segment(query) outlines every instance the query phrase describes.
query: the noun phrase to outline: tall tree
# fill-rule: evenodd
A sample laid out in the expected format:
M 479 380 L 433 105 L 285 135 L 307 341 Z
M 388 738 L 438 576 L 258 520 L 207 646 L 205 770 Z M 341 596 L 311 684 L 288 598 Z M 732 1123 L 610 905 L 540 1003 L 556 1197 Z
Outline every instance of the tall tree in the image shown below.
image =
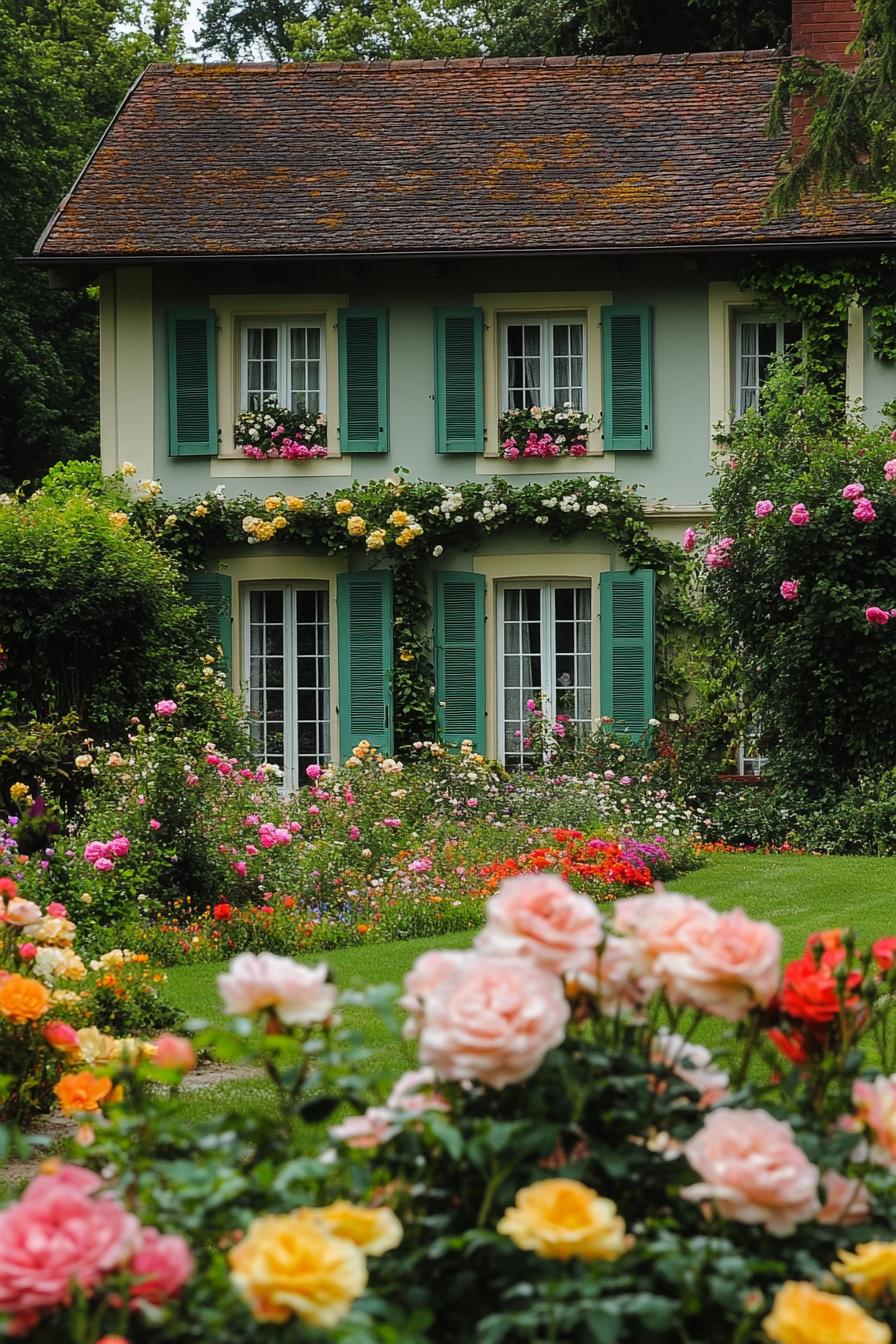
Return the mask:
M 0 312 L 0 481 L 5 486 L 39 478 L 54 461 L 90 455 L 98 449 L 98 340 L 95 290 L 72 292 L 49 289 L 46 274 L 21 264 L 77 174 L 131 82 L 149 60 L 176 55 L 181 48 L 186 0 L 69 0 L 0 0 Z
M 783 130 L 785 109 L 797 98 L 815 109 L 804 140 L 796 142 L 789 168 L 769 198 L 772 211 L 778 215 L 795 206 L 807 192 L 824 193 L 843 188 L 875 194 L 896 204 L 896 3 L 892 0 L 859 0 L 862 20 L 856 46 L 861 58 L 855 70 L 805 59 L 795 61 L 783 69 L 769 116 L 769 131 L 774 134 Z

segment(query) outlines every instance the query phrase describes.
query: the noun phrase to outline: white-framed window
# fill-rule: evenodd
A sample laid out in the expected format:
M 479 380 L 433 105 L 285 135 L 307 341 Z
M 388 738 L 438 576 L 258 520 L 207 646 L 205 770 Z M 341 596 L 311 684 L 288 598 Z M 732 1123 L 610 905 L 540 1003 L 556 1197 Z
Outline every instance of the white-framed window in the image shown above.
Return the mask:
M 768 762 L 769 758 L 761 753 L 761 722 L 758 716 L 753 716 L 748 723 L 744 741 L 738 751 L 738 773 L 745 776 L 761 777 Z
M 560 316 L 543 315 L 507 316 L 500 320 L 501 410 L 528 409 L 533 406 L 560 408 L 568 404 L 579 410 L 587 410 L 586 324 L 584 314 Z
M 544 696 L 544 710 L 556 722 L 561 716 L 569 732 L 590 729 L 592 721 L 592 586 L 587 582 L 533 580 L 501 584 L 497 589 L 499 755 L 506 766 L 519 769 L 537 764 L 531 746 L 525 745 L 530 715 L 526 702 Z
M 767 378 L 773 358 L 798 344 L 803 337 L 803 327 L 801 322 L 780 320 L 754 313 L 743 313 L 735 316 L 734 367 L 734 396 L 735 418 L 744 414 L 748 409 L 758 406 L 760 390 Z
M 317 415 L 326 409 L 324 324 L 322 320 L 302 317 L 294 319 L 247 319 L 240 326 L 241 410 L 258 410 L 265 400 L 273 397 L 283 407 L 290 410 L 304 409 Z
M 294 789 L 305 780 L 305 767 L 329 759 L 331 746 L 329 586 L 325 583 L 298 582 L 290 584 L 262 584 L 249 586 L 244 595 L 243 618 L 244 673 L 253 756 L 280 766 L 285 789 Z

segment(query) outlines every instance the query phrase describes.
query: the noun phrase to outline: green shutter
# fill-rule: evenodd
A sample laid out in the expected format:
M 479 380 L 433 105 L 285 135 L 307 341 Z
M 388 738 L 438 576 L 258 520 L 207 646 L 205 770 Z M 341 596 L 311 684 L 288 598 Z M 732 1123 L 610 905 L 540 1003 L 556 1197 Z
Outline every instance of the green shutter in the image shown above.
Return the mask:
M 385 309 L 348 308 L 338 310 L 339 366 L 340 446 L 343 453 L 384 453 L 388 451 L 388 315 Z
M 607 451 L 650 451 L 652 447 L 652 309 L 647 306 L 614 305 L 601 309 L 603 382 L 603 430 L 604 444 Z
M 206 308 L 169 310 L 167 328 L 168 350 L 169 455 L 212 456 L 218 453 L 216 366 L 216 324 L 214 312 Z
M 459 307 L 435 309 L 435 390 L 437 451 L 441 453 L 482 453 L 484 446 L 483 379 L 483 315 L 481 309 Z
M 337 610 L 339 689 L 339 736 L 341 757 L 345 759 L 360 740 L 365 739 L 387 756 L 393 752 L 392 694 L 391 689 L 392 654 L 392 576 L 389 570 L 344 573 L 337 577 Z
M 438 724 L 442 737 L 454 745 L 470 738 L 476 751 L 485 752 L 485 578 L 480 574 L 436 571 L 433 576 L 434 602 L 435 680 Z
M 231 577 L 224 574 L 200 571 L 189 574 L 185 582 L 185 590 L 188 597 L 200 610 L 211 637 L 222 648 L 225 667 L 229 681 L 232 660 Z
M 603 573 L 600 579 L 601 714 L 612 718 L 633 737 L 644 733 L 653 714 L 654 696 L 654 605 L 655 573 L 649 569 L 630 573 L 622 571 Z

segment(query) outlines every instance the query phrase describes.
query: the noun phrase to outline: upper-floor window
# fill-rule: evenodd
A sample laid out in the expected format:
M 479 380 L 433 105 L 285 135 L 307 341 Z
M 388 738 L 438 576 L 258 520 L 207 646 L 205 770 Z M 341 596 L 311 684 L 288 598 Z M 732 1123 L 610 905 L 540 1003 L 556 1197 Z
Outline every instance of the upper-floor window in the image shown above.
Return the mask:
M 297 320 L 286 319 L 273 322 L 245 322 L 241 331 L 241 407 L 246 410 L 259 410 L 266 400 L 274 398 L 280 406 L 290 410 L 305 410 L 318 415 L 325 407 L 325 347 L 323 322 L 305 319 Z
M 582 411 L 587 407 L 585 317 L 534 316 L 503 318 L 501 328 L 502 409 L 528 409 L 533 406 L 560 408 L 567 404 Z
M 758 406 L 759 393 L 768 376 L 772 360 L 797 344 L 802 339 L 803 331 L 801 322 L 777 320 L 754 314 L 743 314 L 736 317 L 735 346 L 735 415 L 740 416 L 752 407 Z

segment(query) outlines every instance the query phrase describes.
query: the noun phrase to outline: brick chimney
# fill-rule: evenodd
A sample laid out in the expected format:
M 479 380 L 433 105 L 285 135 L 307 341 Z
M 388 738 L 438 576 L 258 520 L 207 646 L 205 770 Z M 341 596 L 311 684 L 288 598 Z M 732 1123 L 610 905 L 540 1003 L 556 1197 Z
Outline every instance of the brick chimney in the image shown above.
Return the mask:
M 861 14 L 856 10 L 854 0 L 792 0 L 792 24 L 791 53 L 795 56 L 804 56 L 818 61 L 835 62 L 850 68 L 857 64 L 858 56 L 854 53 L 847 56 L 846 48 L 857 36 L 861 21 Z

